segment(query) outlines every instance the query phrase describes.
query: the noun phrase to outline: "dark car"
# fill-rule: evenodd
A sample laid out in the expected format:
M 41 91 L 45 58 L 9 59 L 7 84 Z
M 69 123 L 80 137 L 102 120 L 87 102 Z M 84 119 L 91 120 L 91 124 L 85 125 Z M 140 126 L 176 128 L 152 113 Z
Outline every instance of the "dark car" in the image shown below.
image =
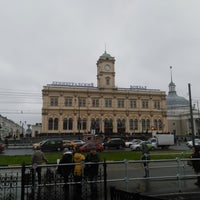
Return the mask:
M 125 146 L 125 142 L 120 138 L 113 138 L 107 141 L 108 142 L 103 143 L 104 148 L 114 148 L 118 149 L 126 147 Z
M 104 150 L 104 148 L 102 144 L 98 143 L 87 143 L 83 145 L 79 148 L 81 152 L 88 152 L 93 148 L 95 147 L 96 149 L 96 151 L 100 152 Z
M 6 147 L 6 144 L 2 141 L 0 141 L 0 153 L 4 151 Z
M 44 141 L 40 144 L 40 149 L 43 151 L 62 151 L 64 149 L 63 140 L 61 139 L 48 139 Z

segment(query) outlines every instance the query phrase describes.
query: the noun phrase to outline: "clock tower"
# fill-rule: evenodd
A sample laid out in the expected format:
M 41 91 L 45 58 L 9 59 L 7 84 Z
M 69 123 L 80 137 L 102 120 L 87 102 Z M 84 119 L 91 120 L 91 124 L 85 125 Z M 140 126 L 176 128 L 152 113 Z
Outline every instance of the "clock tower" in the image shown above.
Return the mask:
M 101 56 L 100 57 L 97 62 L 97 87 L 100 89 L 114 89 L 115 87 L 115 69 L 114 71 L 115 58 L 110 56 L 110 54 L 109 54 L 105 51 L 103 55 Z

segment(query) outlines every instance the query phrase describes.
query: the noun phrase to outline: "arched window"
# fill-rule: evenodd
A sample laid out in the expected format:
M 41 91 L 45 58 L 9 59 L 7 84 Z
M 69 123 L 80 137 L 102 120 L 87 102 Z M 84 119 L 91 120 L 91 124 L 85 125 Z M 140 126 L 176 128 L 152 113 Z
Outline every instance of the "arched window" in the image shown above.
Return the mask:
M 129 122 L 129 128 L 132 132 L 134 129 L 134 125 L 133 121 L 134 123 L 133 119 L 130 119 Z
M 71 118 L 69 118 L 69 127 L 68 125 L 70 131 L 71 130 L 73 129 L 73 119 Z
M 87 119 L 84 118 L 83 121 L 82 125 L 82 129 L 85 130 L 87 129 Z
M 148 118 L 146 121 L 146 129 L 149 130 L 150 130 L 150 120 Z
M 68 128 L 67 123 L 67 119 L 66 117 L 63 121 L 63 130 L 67 130 L 67 126 Z
M 54 121 L 54 130 L 58 130 L 58 118 L 55 118 Z
M 82 130 L 86 130 L 87 128 L 87 119 L 84 118 L 84 119 L 79 118 L 78 122 L 77 127 L 79 131 Z
M 154 121 L 154 128 L 158 129 L 158 122 L 156 118 Z
M 161 130 L 162 130 L 162 122 L 159 118 L 158 123 L 158 129 Z
M 134 129 L 137 130 L 138 130 L 138 120 L 136 118 L 134 121 Z
M 146 129 L 146 120 L 144 119 L 142 119 L 142 131 L 145 131 Z
M 108 77 L 106 77 L 106 85 L 110 85 L 110 78 Z
M 120 133 L 124 133 L 125 131 L 125 119 L 120 120 L 122 119 L 117 119 L 117 132 Z
M 113 133 L 113 120 L 111 119 L 105 119 L 104 122 L 104 131 L 106 134 Z
M 97 120 L 93 119 L 91 121 L 91 129 L 95 129 L 96 125 L 96 121 Z
M 96 129 L 100 129 L 100 119 L 96 119 Z
M 53 119 L 51 118 L 49 118 L 48 123 L 48 130 L 53 130 Z
M 64 118 L 63 123 L 63 130 L 72 130 L 73 128 L 73 119 L 72 118 L 66 119 L 68 118 Z

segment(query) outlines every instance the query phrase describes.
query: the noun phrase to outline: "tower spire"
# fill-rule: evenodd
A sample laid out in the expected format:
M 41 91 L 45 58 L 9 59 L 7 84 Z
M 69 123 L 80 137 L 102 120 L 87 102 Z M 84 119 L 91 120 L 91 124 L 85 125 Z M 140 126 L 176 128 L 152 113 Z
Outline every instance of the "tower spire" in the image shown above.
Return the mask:
M 107 53 L 106 50 L 106 42 L 105 45 L 105 53 Z
M 172 66 L 170 66 L 170 70 L 171 82 L 173 82 L 172 77 Z
M 175 90 L 176 86 L 173 82 L 172 75 L 172 66 L 170 66 L 170 71 L 171 81 L 169 85 L 169 93 L 175 93 L 176 95 L 176 88 Z

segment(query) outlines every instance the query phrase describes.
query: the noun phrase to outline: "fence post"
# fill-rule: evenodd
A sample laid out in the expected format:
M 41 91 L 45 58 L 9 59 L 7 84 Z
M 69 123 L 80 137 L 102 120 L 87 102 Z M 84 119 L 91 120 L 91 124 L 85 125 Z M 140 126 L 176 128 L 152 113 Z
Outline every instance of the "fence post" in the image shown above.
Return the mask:
M 21 170 L 21 200 L 24 200 L 25 190 L 25 165 L 23 162 Z
M 105 158 L 104 159 L 103 167 L 104 171 L 104 200 L 107 200 L 107 166 Z
M 176 159 L 177 163 L 177 176 L 178 182 L 179 192 L 181 192 L 181 179 L 180 181 L 181 176 L 180 165 L 180 158 L 177 157 Z
M 128 160 L 126 159 L 124 160 L 125 168 L 125 181 L 126 187 L 126 191 L 128 191 L 128 184 L 129 180 L 128 175 Z

